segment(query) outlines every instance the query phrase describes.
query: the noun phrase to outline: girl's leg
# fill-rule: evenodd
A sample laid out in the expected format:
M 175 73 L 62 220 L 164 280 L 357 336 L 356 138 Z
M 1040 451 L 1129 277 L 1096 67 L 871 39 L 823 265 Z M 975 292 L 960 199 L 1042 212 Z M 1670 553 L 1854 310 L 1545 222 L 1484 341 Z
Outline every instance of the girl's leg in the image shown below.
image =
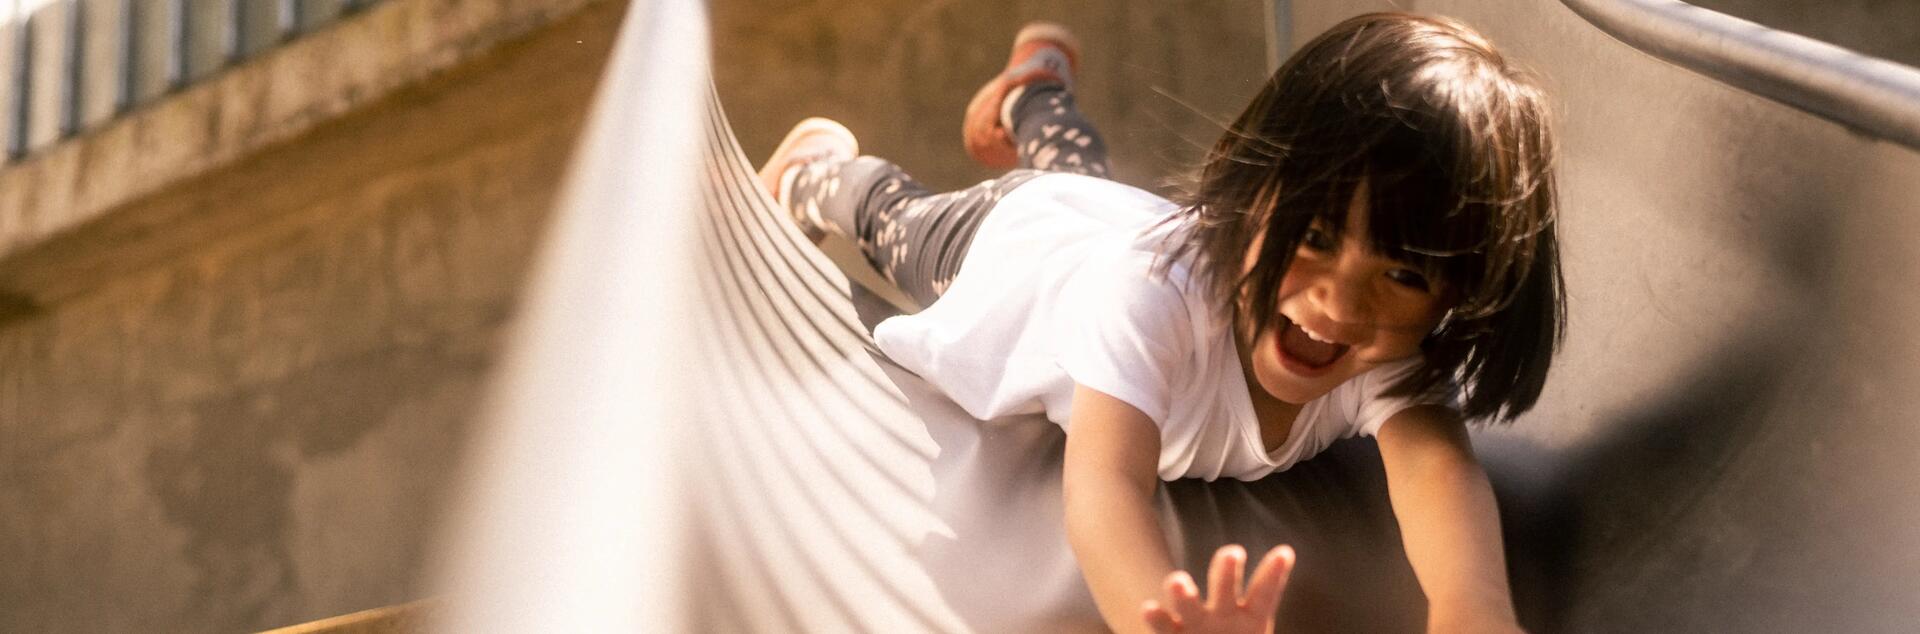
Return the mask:
M 813 160 L 793 168 L 789 188 L 779 195 L 805 228 L 835 232 L 856 242 L 874 267 L 921 305 L 929 305 L 949 287 L 983 218 L 1005 193 L 1048 170 L 1106 178 L 1111 172 L 1105 144 L 1093 126 L 1078 112 L 1069 88 L 1078 48 L 1069 32 L 1056 25 L 1037 23 L 1024 27 L 1017 36 L 1006 70 L 983 86 L 968 107 L 962 138 L 970 155 L 988 165 L 1015 163 L 1020 169 L 960 191 L 932 194 L 893 163 L 873 157 L 844 158 L 857 153 L 851 133 L 836 124 L 825 126 L 846 139 L 817 144 L 843 153 L 813 152 L 828 160 Z M 773 192 L 778 175 L 769 172 L 762 177 Z
M 789 200 L 800 218 L 854 241 L 878 271 L 923 307 L 932 303 L 949 287 L 985 214 L 1004 194 L 1042 172 L 1021 169 L 959 191 L 933 194 L 894 164 L 878 157 L 864 156 L 843 162 L 818 161 L 801 166 L 794 177 Z
M 1108 178 L 1111 170 L 1104 142 L 1093 125 L 1077 110 L 1072 92 L 1064 84 L 1047 82 L 1030 84 L 1015 88 L 1008 94 L 1003 115 L 1003 123 L 1011 133 L 1017 150 L 1021 167 L 1049 171 L 1064 172 Z
M 787 200 L 804 222 L 853 240 L 878 271 L 924 307 L 938 298 L 951 283 L 984 216 L 1007 192 L 1047 171 L 1106 177 L 1111 173 L 1106 147 L 1096 130 L 1075 107 L 1072 93 L 1059 83 L 1036 83 L 1016 88 L 1008 96 L 1005 112 L 1022 168 L 959 191 L 933 194 L 893 163 L 868 155 L 845 161 L 817 161 L 798 166 Z

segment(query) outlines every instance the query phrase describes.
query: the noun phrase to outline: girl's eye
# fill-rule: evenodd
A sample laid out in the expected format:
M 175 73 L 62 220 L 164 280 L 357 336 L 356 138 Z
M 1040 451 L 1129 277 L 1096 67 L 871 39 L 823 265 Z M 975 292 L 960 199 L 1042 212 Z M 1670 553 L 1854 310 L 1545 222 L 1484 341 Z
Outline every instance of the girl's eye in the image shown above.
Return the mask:
M 1326 233 L 1316 228 L 1309 227 L 1302 238 L 1301 244 L 1311 250 L 1324 252 L 1333 250 L 1335 246 L 1333 239 Z
M 1430 290 L 1430 284 L 1425 276 L 1407 269 L 1393 269 L 1387 274 L 1390 279 L 1406 287 L 1424 292 Z

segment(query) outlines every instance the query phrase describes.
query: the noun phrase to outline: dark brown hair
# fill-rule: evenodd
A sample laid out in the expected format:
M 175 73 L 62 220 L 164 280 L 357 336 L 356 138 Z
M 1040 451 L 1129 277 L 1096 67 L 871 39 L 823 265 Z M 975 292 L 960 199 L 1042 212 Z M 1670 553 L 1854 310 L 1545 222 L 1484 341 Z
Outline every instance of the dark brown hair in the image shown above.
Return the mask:
M 1372 248 L 1442 281 L 1452 311 L 1422 343 L 1425 368 L 1394 388 L 1396 393 L 1418 393 L 1450 380 L 1465 390 L 1464 416 L 1506 421 L 1532 407 L 1542 391 L 1553 353 L 1564 333 L 1564 287 L 1557 256 L 1552 140 L 1547 99 L 1530 75 L 1510 63 L 1485 38 L 1455 20 L 1399 13 L 1373 13 L 1348 19 L 1308 43 L 1282 66 L 1220 139 L 1181 198 L 1182 209 L 1168 220 L 1186 225 L 1186 239 L 1167 250 L 1161 266 L 1185 260 L 1227 310 L 1257 333 L 1275 325 L 1280 283 L 1309 224 L 1317 217 L 1338 232 L 1357 187 L 1366 186 Z M 1257 234 L 1264 237 L 1251 271 L 1244 270 L 1244 259 Z

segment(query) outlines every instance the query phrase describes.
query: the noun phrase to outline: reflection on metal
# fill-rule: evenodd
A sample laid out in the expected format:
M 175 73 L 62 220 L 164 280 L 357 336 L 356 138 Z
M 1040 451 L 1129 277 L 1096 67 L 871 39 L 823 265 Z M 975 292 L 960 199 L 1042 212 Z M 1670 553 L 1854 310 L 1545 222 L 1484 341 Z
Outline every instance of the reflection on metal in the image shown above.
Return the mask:
M 1920 149 L 1920 70 L 1893 62 L 1866 56 L 1817 40 L 1769 28 L 1675 0 L 1562 0 L 1563 4 L 1606 33 L 1646 53 L 1743 90 L 1834 121 L 1860 133 Z
M 7 163 L 121 116 L 140 103 L 149 102 L 371 4 L 377 0 L 61 0 L 24 3 L 17 0 L 0 0 L 0 85 L 0 145 Z
M 450 569 L 441 572 L 457 608 L 447 631 L 964 631 L 914 554 L 914 547 L 943 528 L 931 509 L 933 443 L 872 356 L 843 275 L 775 211 L 725 122 L 707 75 L 704 17 L 699 2 L 635 2 L 613 54 L 526 296 L 512 346 L 503 360 L 478 454 L 469 465 L 474 505 L 464 511 Z

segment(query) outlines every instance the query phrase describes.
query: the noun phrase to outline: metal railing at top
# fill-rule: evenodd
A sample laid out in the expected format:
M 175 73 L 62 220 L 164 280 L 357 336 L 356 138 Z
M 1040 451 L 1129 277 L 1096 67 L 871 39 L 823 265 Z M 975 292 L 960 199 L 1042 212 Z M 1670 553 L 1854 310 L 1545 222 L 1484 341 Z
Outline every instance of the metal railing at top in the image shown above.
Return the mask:
M 1920 69 L 1868 56 L 1811 38 L 1777 30 L 1675 0 L 1561 0 L 1569 9 L 1607 34 L 1648 54 L 1742 90 L 1765 97 L 1840 124 L 1859 133 L 1920 150 Z
M 0 0 L 0 148 L 4 148 L 3 164 L 11 162 L 121 116 L 134 109 L 327 24 L 379 0 Z

